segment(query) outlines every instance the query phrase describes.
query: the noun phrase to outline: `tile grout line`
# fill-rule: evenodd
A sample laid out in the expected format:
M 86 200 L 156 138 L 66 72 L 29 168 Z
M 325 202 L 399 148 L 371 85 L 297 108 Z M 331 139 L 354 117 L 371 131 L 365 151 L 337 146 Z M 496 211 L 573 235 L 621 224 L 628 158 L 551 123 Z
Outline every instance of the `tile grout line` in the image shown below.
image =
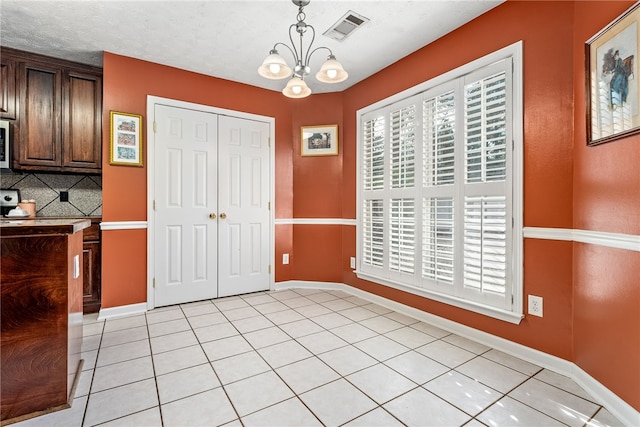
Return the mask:
M 546 414 L 524 402 L 509 396 L 514 390 L 531 380 L 535 379 L 562 392 L 569 394 L 593 404 L 596 406 L 595 412 L 589 417 L 587 423 L 596 417 L 604 407 L 596 402 L 586 399 L 560 387 L 534 377 L 545 370 L 541 367 L 530 375 L 497 361 L 487 358 L 486 355 L 494 349 L 490 347 L 482 352 L 477 353 L 459 345 L 443 339 L 456 334 L 448 333 L 441 337 L 435 337 L 411 326 L 421 322 L 409 323 L 409 324 L 401 322 L 399 327 L 382 333 L 367 327 L 359 322 L 343 315 L 339 312 L 353 308 L 364 307 L 360 304 L 353 307 L 341 309 L 333 309 L 325 306 L 323 303 L 345 299 L 345 297 L 337 297 L 336 299 L 328 300 L 322 302 L 314 301 L 309 298 L 308 299 L 314 303 L 307 306 L 315 305 L 323 307 L 331 311 L 327 314 L 337 314 L 349 320 L 349 323 L 328 328 L 313 320 L 314 317 L 324 316 L 324 314 L 316 316 L 310 317 L 299 312 L 294 308 L 289 306 L 281 300 L 273 298 L 287 307 L 279 311 L 291 310 L 296 313 L 303 316 L 303 319 L 295 320 L 276 324 L 259 310 L 255 306 L 271 303 L 271 302 L 258 303 L 254 305 L 241 296 L 236 297 L 241 300 L 258 313 L 254 316 L 250 316 L 232 321 L 223 310 L 214 303 L 213 300 L 208 300 L 218 311 L 242 338 L 246 341 L 253 352 L 257 353 L 261 360 L 266 363 L 270 370 L 231 382 L 231 384 L 269 372 L 273 372 L 289 389 L 293 393 L 293 397 L 288 398 L 259 409 L 245 415 L 245 417 L 279 404 L 294 397 L 298 399 L 311 414 L 323 424 L 318 417 L 306 404 L 284 379 L 280 376 L 276 370 L 265 358 L 259 351 L 283 343 L 278 342 L 262 347 L 258 348 L 244 337 L 245 333 L 242 333 L 233 322 L 236 322 L 254 317 L 261 317 L 266 319 L 273 325 L 267 327 L 249 331 L 247 333 L 260 331 L 261 330 L 274 327 L 287 336 L 289 340 L 283 342 L 293 341 L 309 352 L 312 355 L 302 359 L 287 363 L 282 366 L 287 366 L 314 357 L 338 375 L 338 378 L 327 383 L 306 391 L 303 394 L 320 387 L 342 379 L 355 388 L 365 396 L 373 401 L 376 405 L 374 408 L 345 422 L 350 422 L 380 408 L 395 419 L 398 419 L 383 407 L 383 405 L 406 394 L 419 388 L 425 389 L 428 392 L 471 417 L 468 422 L 472 420 L 481 421 L 476 418 L 486 411 L 502 399 L 509 397 L 539 413 L 550 417 L 558 421 L 556 418 Z M 297 338 L 295 338 L 280 326 L 298 321 L 307 320 L 320 327 L 322 330 L 316 333 L 328 332 L 333 336 L 347 343 L 345 345 L 332 350 L 329 350 L 320 354 L 349 346 L 355 348 L 375 360 L 375 364 L 350 373 L 346 376 L 359 372 L 372 366 L 383 365 L 399 375 L 417 385 L 401 394 L 390 399 L 388 402 L 380 403 L 373 399 L 364 391 L 359 388 L 343 375 L 338 372 L 318 356 L 320 355 L 298 342 L 298 338 L 309 336 L 315 333 L 306 333 Z M 524 374 L 526 378 L 518 384 L 505 393 L 496 390 L 501 396 L 487 405 L 479 412 L 475 416 L 468 413 L 449 401 L 425 388 L 428 383 L 444 375 L 453 371 L 470 379 L 476 381 L 475 379 L 457 370 L 460 366 L 479 358 L 491 362 L 520 374 Z M 428 356 L 417 351 L 416 349 L 438 341 L 442 342 L 470 352 L 474 355 L 472 358 L 461 363 L 452 368 L 445 365 L 448 369 L 447 371 L 430 379 L 423 384 L 416 383 L 415 381 L 385 364 L 389 360 L 411 352 L 415 352 L 437 363 L 443 364 Z M 407 350 L 384 360 L 379 360 L 366 351 L 359 348 L 355 344 L 374 338 L 383 337 L 392 341 L 406 348 Z M 414 348 L 385 335 L 385 334 L 405 328 L 409 328 L 433 338 L 434 340 L 420 346 Z M 218 338 L 214 340 L 202 342 L 195 333 L 195 329 L 191 322 L 190 317 L 198 317 L 198 315 L 192 316 L 188 316 L 181 304 L 176 306 L 189 326 L 189 330 L 195 337 L 199 347 L 205 355 L 207 362 L 213 370 L 227 398 L 234 410 L 239 422 L 244 425 L 239 413 L 229 396 L 226 389 L 219 376 L 204 348 L 203 344 L 220 340 L 225 338 Z M 370 330 L 376 334 L 372 337 L 362 339 L 352 342 L 344 340 L 333 332 L 333 330 L 351 324 L 357 324 Z M 107 322 L 105 321 L 101 329 L 100 338 L 92 374 L 87 400 L 82 420 L 82 426 L 85 423 L 94 379 L 105 333 Z M 161 422 L 164 423 L 162 416 L 162 412 L 156 371 L 151 346 L 151 339 L 150 326 L 147 316 L 145 312 L 145 322 L 147 334 L 147 342 L 149 346 L 154 378 L 154 382 L 156 385 L 156 395 L 158 399 L 158 409 L 160 414 Z M 390 313 L 381 314 L 377 313 L 372 318 L 382 317 L 396 322 L 398 321 L 386 315 Z M 171 335 L 178 332 L 170 332 L 156 337 Z M 159 324 L 179 319 L 172 319 L 156 323 Z M 297 294 L 302 297 L 306 298 L 308 294 Z M 494 388 L 478 381 L 481 384 L 495 390 Z M 186 396 L 176 400 L 180 400 L 191 396 Z M 237 356 L 238 354 L 220 359 Z M 260 293 L 263 295 L 268 295 L 268 293 Z M 230 311 L 234 309 L 228 309 L 224 311 Z M 278 313 L 276 311 L 267 314 Z M 307 307 L 305 306 L 300 306 L 296 308 Z M 127 416 L 133 414 L 128 414 L 123 416 Z

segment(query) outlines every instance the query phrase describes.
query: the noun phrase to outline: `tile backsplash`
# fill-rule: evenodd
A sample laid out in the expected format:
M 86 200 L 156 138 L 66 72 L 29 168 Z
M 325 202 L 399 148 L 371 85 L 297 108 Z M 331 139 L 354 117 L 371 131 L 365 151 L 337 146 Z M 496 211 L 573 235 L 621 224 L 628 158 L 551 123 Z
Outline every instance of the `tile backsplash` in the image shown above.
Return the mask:
M 0 176 L 0 188 L 7 189 L 18 189 L 22 200 L 34 199 L 36 203 L 36 216 L 43 217 L 102 216 L 102 177 L 94 175 L 68 174 L 26 173 L 21 174 L 3 170 Z M 60 195 L 61 191 L 68 191 L 69 201 L 65 202 L 60 201 Z

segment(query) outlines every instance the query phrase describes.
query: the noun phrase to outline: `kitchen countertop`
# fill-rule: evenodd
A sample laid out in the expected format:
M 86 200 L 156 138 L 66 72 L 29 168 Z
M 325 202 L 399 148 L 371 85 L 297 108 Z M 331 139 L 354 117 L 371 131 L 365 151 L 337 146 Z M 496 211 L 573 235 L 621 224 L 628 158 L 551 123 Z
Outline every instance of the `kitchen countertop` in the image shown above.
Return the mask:
M 75 218 L 60 219 L 42 218 L 41 219 L 37 218 L 5 218 L 0 221 L 0 236 L 5 237 L 31 235 L 42 235 L 47 234 L 52 235 L 71 234 L 82 230 L 91 226 L 91 218 L 83 219 Z

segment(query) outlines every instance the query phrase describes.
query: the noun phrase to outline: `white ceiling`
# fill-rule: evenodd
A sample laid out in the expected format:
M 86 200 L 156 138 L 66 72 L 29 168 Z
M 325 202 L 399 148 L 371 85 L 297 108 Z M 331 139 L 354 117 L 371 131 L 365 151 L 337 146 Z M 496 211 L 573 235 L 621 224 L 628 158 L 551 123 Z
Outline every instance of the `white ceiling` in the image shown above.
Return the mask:
M 0 45 L 95 65 L 102 66 L 102 52 L 106 51 L 273 90 L 281 90 L 287 82 L 264 79 L 257 74 L 257 68 L 276 42 L 289 42 L 288 27 L 296 22 L 297 8 L 290 0 L 247 0 L 167 1 L 62 0 L 58 1 L 0 0 Z M 313 76 L 306 79 L 314 93 L 342 91 L 500 4 L 505 0 L 333 0 L 313 0 L 305 9 L 306 23 L 316 28 L 315 46 L 328 46 L 350 75 L 346 82 L 330 85 L 318 83 Z M 343 42 L 332 40 L 321 34 L 350 10 L 371 19 Z M 312 76 L 326 57 L 326 51 L 319 51 L 311 58 Z M 291 56 L 286 49 L 279 49 L 282 56 L 292 65 Z

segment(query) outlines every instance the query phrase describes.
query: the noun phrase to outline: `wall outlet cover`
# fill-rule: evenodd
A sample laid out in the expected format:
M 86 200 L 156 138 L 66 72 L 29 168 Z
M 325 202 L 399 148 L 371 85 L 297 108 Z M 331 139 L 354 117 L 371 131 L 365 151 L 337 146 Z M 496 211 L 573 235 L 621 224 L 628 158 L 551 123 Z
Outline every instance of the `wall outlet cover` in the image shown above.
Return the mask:
M 356 258 L 354 257 L 350 257 L 350 267 L 351 269 L 355 269 L 356 267 Z
M 539 296 L 529 295 L 528 298 L 528 313 L 534 316 L 543 317 L 543 298 Z
M 284 254 L 283 253 L 282 262 L 284 265 L 289 264 L 289 254 Z

